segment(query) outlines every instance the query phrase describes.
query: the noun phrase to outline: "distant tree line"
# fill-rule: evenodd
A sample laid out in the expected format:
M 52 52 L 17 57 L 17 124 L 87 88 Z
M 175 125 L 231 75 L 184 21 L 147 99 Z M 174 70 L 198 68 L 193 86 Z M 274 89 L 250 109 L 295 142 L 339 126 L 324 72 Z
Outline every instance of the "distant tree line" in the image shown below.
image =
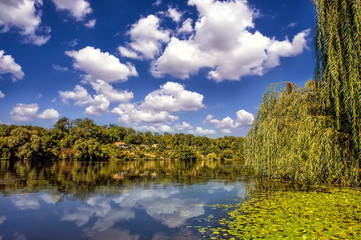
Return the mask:
M 112 124 L 104 126 L 99 126 L 92 120 L 87 118 L 71 120 L 65 117 L 58 120 L 52 129 L 45 129 L 41 127 L 34 126 L 0 125 L 0 159 L 17 159 L 21 160 L 38 159 L 58 159 L 81 160 L 91 161 L 92 160 L 105 160 L 152 159 L 163 158 L 185 160 L 207 159 L 211 160 L 234 159 L 243 159 L 244 155 L 243 150 L 243 138 L 229 136 L 213 139 L 207 137 L 181 133 L 173 134 L 167 133 L 161 134 L 149 132 L 138 132 L 133 129 Z M 125 149 L 116 145 L 117 142 L 123 142 L 130 147 Z

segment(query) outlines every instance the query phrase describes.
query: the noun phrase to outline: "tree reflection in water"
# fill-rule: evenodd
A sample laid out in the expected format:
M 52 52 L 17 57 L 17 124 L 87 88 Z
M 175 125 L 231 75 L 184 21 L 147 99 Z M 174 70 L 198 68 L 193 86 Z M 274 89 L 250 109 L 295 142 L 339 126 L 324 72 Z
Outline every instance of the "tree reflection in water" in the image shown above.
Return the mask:
M 204 161 L 192 162 L 170 160 L 168 161 L 134 161 L 86 162 L 66 161 L 50 162 L 28 161 L 18 162 L 0 161 L 0 190 L 2 194 L 0 198 L 0 206 L 10 206 L 6 211 L 0 207 L 0 231 L 3 238 L 13 238 L 17 234 L 25 239 L 48 239 L 51 230 L 56 237 L 52 235 L 51 239 L 170 239 L 201 239 L 196 229 L 188 229 L 186 225 L 199 223 L 200 217 L 212 210 L 208 205 L 226 201 L 227 195 L 229 199 L 245 195 L 249 189 L 253 178 L 243 167 L 241 162 Z M 45 232 L 35 232 L 30 230 L 40 226 Z

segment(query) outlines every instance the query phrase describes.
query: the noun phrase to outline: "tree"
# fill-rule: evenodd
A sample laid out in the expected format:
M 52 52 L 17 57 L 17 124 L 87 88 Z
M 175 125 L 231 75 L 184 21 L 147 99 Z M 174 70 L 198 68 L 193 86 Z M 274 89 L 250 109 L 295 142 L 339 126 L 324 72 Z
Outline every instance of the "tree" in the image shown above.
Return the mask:
M 198 158 L 197 157 L 194 151 L 191 147 L 183 145 L 182 145 L 178 147 L 174 154 L 175 158 L 180 160 L 183 161 L 194 161 Z
M 361 145 L 360 147 L 361 133 L 361 34 L 361 0 L 314 0 L 316 11 L 317 20 L 316 37 L 316 80 L 318 88 L 322 91 L 323 97 L 323 105 L 324 111 L 332 116 L 336 119 L 337 129 L 342 132 L 351 136 L 353 144 L 352 150 L 354 158 L 360 161 Z

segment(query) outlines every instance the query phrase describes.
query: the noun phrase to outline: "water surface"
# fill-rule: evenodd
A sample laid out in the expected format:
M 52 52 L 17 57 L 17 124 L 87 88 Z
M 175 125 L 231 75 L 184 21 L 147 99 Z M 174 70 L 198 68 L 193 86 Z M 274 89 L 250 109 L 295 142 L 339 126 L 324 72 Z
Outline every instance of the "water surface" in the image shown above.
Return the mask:
M 217 220 L 227 213 L 213 207 L 214 204 L 233 204 L 244 200 L 252 184 L 252 179 L 240 162 L 231 161 L 227 162 L 209 161 L 192 162 L 172 161 L 139 161 L 91 163 L 81 162 L 18 162 L 0 161 L 0 240 L 10 239 L 25 240 L 36 239 L 126 239 L 204 239 L 197 230 L 198 226 L 217 224 Z

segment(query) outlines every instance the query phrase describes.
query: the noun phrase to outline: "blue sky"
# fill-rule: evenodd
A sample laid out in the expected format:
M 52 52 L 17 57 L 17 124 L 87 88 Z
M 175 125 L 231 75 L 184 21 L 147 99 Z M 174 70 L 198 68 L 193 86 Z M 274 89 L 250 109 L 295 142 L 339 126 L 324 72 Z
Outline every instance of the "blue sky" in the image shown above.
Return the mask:
M 167 132 L 173 133 L 181 132 L 214 137 L 226 135 L 244 136 L 247 132 L 260 103 L 264 92 L 269 84 L 285 81 L 291 81 L 301 86 L 313 76 L 313 29 L 315 25 L 313 3 L 309 0 L 248 0 L 226 0 L 222 1 L 210 0 L 159 1 L 133 0 L 0 0 L 0 123 L 24 125 L 29 124 L 51 128 L 58 118 L 65 116 L 72 119 L 89 117 L 102 126 L 111 123 L 133 128 L 140 131 Z

